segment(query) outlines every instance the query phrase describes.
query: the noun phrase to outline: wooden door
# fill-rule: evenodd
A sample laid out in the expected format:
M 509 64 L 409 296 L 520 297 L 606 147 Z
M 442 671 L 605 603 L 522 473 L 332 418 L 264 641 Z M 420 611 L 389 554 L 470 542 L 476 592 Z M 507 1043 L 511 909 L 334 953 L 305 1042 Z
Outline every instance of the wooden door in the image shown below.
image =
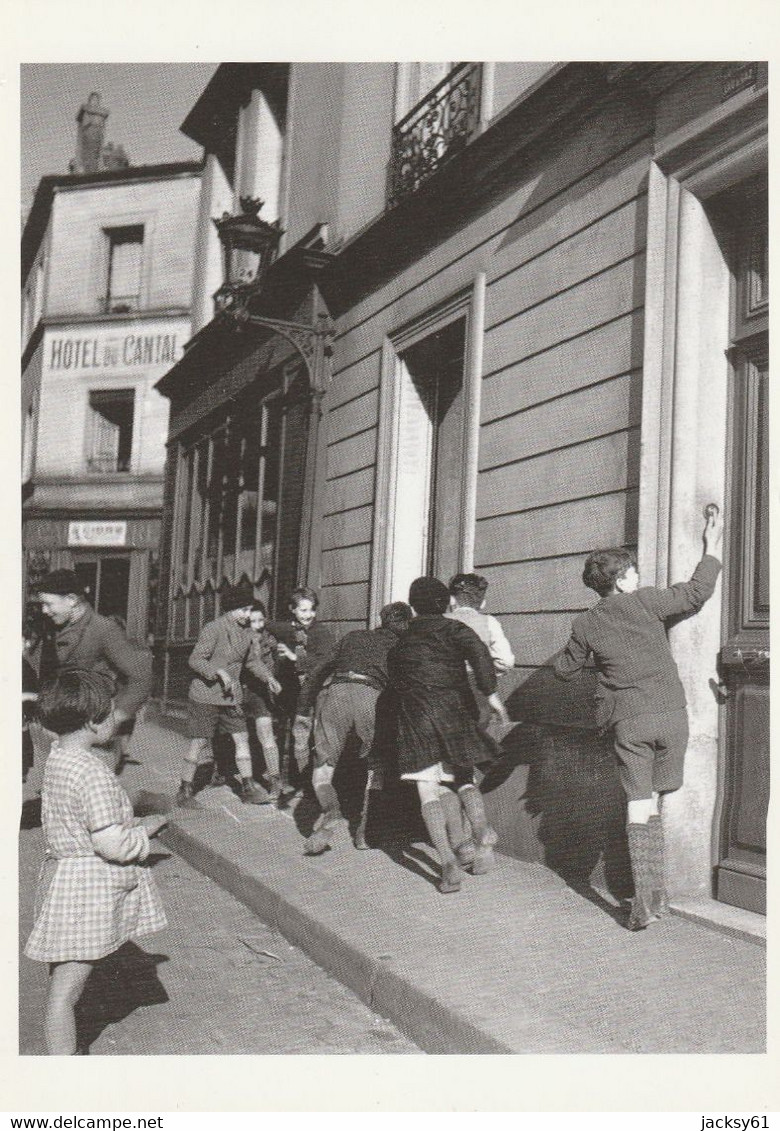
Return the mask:
M 726 903 L 765 914 L 766 906 L 766 828 L 769 792 L 769 507 L 768 462 L 769 457 L 768 314 L 768 278 L 766 268 L 766 200 L 760 196 L 744 199 L 746 222 L 738 228 L 737 278 L 732 346 L 731 490 L 728 505 L 727 635 L 721 653 L 722 676 L 726 686 L 725 771 L 720 857 L 717 869 L 717 898 Z

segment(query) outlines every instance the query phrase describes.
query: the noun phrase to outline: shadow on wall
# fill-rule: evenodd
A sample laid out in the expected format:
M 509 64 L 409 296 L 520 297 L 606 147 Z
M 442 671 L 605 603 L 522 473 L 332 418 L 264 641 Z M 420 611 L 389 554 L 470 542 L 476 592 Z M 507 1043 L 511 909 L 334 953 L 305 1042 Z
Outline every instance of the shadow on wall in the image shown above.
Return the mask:
M 600 737 L 581 705 L 589 700 L 582 686 L 572 694 L 572 685 L 558 684 L 548 666 L 536 671 L 506 699 L 511 718 L 524 720 L 507 735 L 501 746 L 503 757 L 488 772 L 482 784 L 490 819 L 499 833 L 501 850 L 518 858 L 546 864 L 578 891 L 587 891 L 592 883 L 605 887 L 615 899 L 626 899 L 633 893 L 625 830 L 625 802 L 609 737 Z

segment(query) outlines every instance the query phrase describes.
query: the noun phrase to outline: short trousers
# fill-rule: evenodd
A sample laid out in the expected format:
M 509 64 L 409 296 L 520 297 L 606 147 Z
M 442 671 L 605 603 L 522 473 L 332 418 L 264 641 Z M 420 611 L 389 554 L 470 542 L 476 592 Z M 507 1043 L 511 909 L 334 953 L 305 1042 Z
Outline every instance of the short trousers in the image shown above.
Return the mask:
M 191 738 L 211 739 L 218 733 L 234 734 L 247 733 L 246 721 L 241 707 L 234 705 L 228 705 L 222 706 L 197 702 L 193 700 L 188 700 L 188 731 Z
M 674 791 L 682 787 L 684 760 L 688 739 L 688 725 L 687 710 L 682 708 L 671 712 L 650 713 L 618 721 L 614 727 L 614 748 L 618 760 L 620 781 L 629 801 L 651 798 L 652 792 L 661 793 Z
M 354 731 L 361 742 L 360 757 L 366 756 L 373 745 L 377 702 L 380 693 L 378 689 L 361 683 L 342 682 L 332 684 L 321 693 L 318 700 L 313 729 L 314 753 L 314 766 L 328 765 L 335 767 L 350 735 Z
M 250 688 L 244 687 L 243 700 L 242 704 L 245 717 L 252 720 L 259 718 L 272 718 L 272 712 L 270 703 L 262 692 L 258 692 Z

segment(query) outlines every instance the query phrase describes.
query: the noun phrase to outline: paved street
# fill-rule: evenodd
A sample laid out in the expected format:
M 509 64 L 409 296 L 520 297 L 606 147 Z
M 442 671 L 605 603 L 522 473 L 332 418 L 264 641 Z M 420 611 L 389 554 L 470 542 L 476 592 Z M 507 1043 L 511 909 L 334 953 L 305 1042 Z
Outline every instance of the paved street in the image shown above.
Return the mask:
M 155 869 L 165 898 L 171 926 L 127 952 L 138 1005 L 121 1025 L 90 1022 L 95 1036 L 92 1053 L 177 1052 L 416 1052 L 451 1053 L 759 1053 L 765 1051 L 766 951 L 754 940 L 735 937 L 673 915 L 637 934 L 626 932 L 615 909 L 595 891 L 575 891 L 550 869 L 499 854 L 491 876 L 468 877 L 459 895 L 443 897 L 435 888 L 437 869 L 423 840 L 356 853 L 345 830 L 333 851 L 312 859 L 301 852 L 307 828 L 300 813 L 243 805 L 227 787 L 202 791 L 203 812 L 173 811 Z M 122 781 L 132 798 L 170 805 L 186 740 L 152 710 L 136 730 Z M 29 1029 L 29 1014 L 39 1018 L 46 979 L 43 967 L 23 960 L 24 1051 L 38 1051 L 39 1031 Z M 22 830 L 25 902 L 22 935 L 29 930 L 31 892 L 40 854 L 40 830 Z M 33 798 L 46 754 L 40 751 L 24 794 Z M 287 938 L 358 996 L 333 981 L 285 942 Z M 113 984 L 126 986 L 129 979 L 107 976 L 111 985 L 96 996 L 116 1001 Z M 416 1043 L 409 1044 L 378 1018 L 389 1018 Z M 142 952 L 163 957 L 152 971 Z M 201 870 L 194 873 L 173 850 Z M 128 1005 L 111 1006 L 121 1016 Z
M 389 1022 L 375 1015 L 350 992 L 218 886 L 161 846 L 155 855 L 154 874 L 164 900 L 170 926 L 163 932 L 126 945 L 116 959 L 109 957 L 91 977 L 80 1013 L 80 1032 L 92 1055 L 163 1054 L 386 1054 L 413 1054 L 421 1051 Z M 41 1027 L 47 980 L 46 965 L 20 958 L 20 1054 L 37 1056 L 45 1052 Z M 25 940 L 32 924 L 34 886 L 42 855 L 41 829 L 23 829 L 20 840 L 20 936 Z

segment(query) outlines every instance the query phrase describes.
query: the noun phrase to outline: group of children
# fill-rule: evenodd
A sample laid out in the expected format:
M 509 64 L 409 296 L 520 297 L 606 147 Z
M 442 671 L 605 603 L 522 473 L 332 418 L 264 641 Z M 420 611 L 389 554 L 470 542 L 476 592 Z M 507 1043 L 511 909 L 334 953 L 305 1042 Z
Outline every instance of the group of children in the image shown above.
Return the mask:
M 188 663 L 196 676 L 191 681 L 188 698 L 189 747 L 185 756 L 176 801 L 179 807 L 191 809 L 202 808 L 193 793 L 197 766 L 208 754 L 209 745 L 220 732 L 232 738 L 242 800 L 249 804 L 269 804 L 294 793 L 309 760 L 309 746 L 313 722 L 314 697 L 334 643 L 329 629 L 315 623 L 318 600 L 316 593 L 309 588 L 297 588 L 290 597 L 288 621 L 268 621 L 265 605 L 256 600 L 250 587 L 237 586 L 224 591 L 221 616 L 203 626 Z M 248 728 L 254 729 L 264 758 L 268 789 L 263 787 L 253 776 Z M 226 783 L 216 764 L 212 784 Z
M 447 587 L 434 577 L 420 577 L 410 587 L 409 605 L 398 601 L 382 609 L 379 628 L 348 633 L 336 647 L 326 630 L 315 624 L 317 596 L 303 588 L 292 594 L 289 621 L 265 623 L 265 611 L 249 590 L 233 589 L 223 599 L 223 614 L 203 629 L 190 661 L 195 675 L 190 692 L 190 742 L 178 795 L 179 805 L 193 807 L 193 774 L 208 742 L 221 728 L 233 738 L 242 799 L 255 805 L 289 789 L 274 730 L 275 717 L 286 727 L 299 777 L 313 752 L 312 783 L 323 812 L 304 850 L 312 855 L 326 850 L 341 815 L 332 777 L 348 735 L 355 732 L 369 761 L 369 788 L 393 760 L 401 779 L 416 783 L 426 828 L 441 861 L 441 892 L 458 891 L 466 868 L 478 876 L 491 870 L 495 840 L 473 772 L 494 756 L 496 747 L 485 726 L 492 717 L 506 724 L 507 713 L 496 693 L 496 675 L 514 665 L 514 657 L 498 622 L 484 614 L 485 579 L 461 573 Z M 42 810 L 47 855 L 39 885 L 36 920 L 25 950 L 29 957 L 50 963 L 51 975 L 45 1027 L 48 1053 L 76 1053 L 74 1009 L 93 964 L 130 938 L 163 928 L 166 920 L 150 874 L 140 866 L 165 817 L 137 818 L 115 775 L 91 752 L 111 723 L 111 688 L 100 674 L 71 670 L 42 685 L 38 706 L 39 721 L 58 736 L 45 767 Z M 634 556 L 621 548 L 597 551 L 588 556 L 582 579 L 601 599 L 575 620 L 569 642 L 554 660 L 555 675 L 565 680 L 577 677 L 591 658 L 597 671 L 599 725 L 613 730 L 620 776 L 628 801 L 628 840 L 635 892 L 626 926 L 635 932 L 666 911 L 660 801 L 665 793 L 680 788 L 687 735 L 685 696 L 665 634 L 666 620 L 698 611 L 713 591 L 721 565 L 715 554 L 723 531 L 717 508 L 709 508 L 704 534 L 704 553 L 690 581 L 667 589 L 639 588 Z M 266 760 L 268 791 L 252 777 L 246 719 L 253 720 Z

